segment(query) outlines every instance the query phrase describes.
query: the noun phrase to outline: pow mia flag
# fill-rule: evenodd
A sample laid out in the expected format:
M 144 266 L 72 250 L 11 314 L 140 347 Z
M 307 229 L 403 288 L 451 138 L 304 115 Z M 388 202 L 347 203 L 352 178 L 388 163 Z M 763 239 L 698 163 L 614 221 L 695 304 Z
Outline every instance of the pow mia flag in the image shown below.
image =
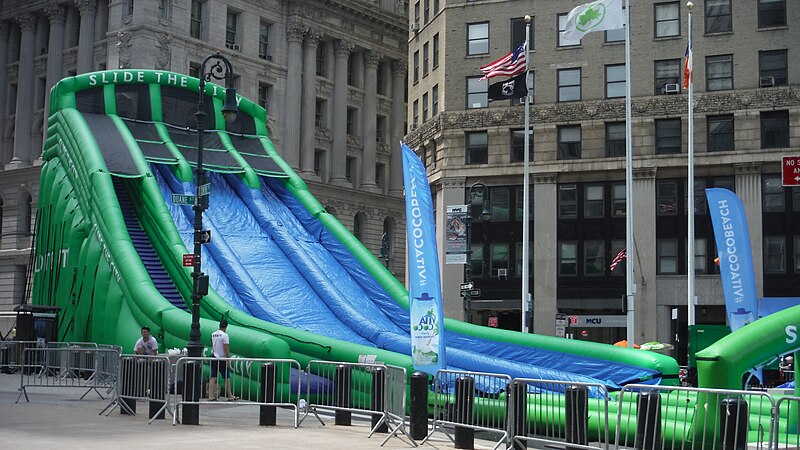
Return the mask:
M 488 88 L 488 101 L 504 100 L 524 98 L 528 93 L 526 82 L 526 73 L 524 72 L 508 80 L 491 84 Z

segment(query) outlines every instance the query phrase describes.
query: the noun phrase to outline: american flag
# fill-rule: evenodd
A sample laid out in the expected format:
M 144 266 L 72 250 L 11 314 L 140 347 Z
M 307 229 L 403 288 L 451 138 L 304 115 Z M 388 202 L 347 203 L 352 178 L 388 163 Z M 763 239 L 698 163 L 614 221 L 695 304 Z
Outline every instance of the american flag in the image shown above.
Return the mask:
M 616 256 L 612 261 L 610 265 L 610 270 L 613 271 L 616 267 L 622 260 L 626 258 L 626 250 L 624 247 Z
M 521 43 L 514 51 L 510 52 L 499 59 L 491 63 L 480 68 L 484 75 L 480 80 L 484 80 L 496 76 L 507 76 L 512 77 L 524 71 L 526 66 L 526 58 L 525 43 Z
M 689 85 L 693 78 L 692 74 L 693 66 L 693 58 L 691 42 L 690 41 L 687 45 L 684 57 L 685 57 L 684 71 L 683 76 L 683 88 L 688 89 Z

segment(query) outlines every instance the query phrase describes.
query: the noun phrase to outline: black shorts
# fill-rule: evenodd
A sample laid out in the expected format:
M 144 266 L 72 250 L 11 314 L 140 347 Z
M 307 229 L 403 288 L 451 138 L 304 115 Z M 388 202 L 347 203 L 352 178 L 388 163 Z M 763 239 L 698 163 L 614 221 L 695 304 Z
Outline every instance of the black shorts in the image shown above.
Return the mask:
M 228 367 L 227 360 L 221 360 L 215 359 L 211 361 L 211 377 L 216 378 L 221 373 L 224 379 L 228 379 L 230 375 L 230 372 Z

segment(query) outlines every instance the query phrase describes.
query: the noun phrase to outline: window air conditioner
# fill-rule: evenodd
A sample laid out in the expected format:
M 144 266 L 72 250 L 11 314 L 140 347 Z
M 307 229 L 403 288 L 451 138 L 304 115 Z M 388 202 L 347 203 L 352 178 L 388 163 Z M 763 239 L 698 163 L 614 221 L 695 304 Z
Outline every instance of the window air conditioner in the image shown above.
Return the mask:
M 507 279 L 508 275 L 508 269 L 503 268 L 501 269 L 497 269 L 497 275 L 498 279 Z
M 680 85 L 676 83 L 672 83 L 668 84 L 665 84 L 663 90 L 664 94 L 676 94 L 680 93 Z
M 226 43 L 226 48 L 233 50 L 238 51 L 240 50 L 240 46 L 237 44 Z
M 418 32 L 420 28 L 420 26 L 418 22 L 414 22 L 410 23 L 410 31 L 414 32 Z
M 759 86 L 762 87 L 774 87 L 775 85 L 775 80 L 773 76 L 766 76 L 764 77 L 760 77 L 759 80 Z

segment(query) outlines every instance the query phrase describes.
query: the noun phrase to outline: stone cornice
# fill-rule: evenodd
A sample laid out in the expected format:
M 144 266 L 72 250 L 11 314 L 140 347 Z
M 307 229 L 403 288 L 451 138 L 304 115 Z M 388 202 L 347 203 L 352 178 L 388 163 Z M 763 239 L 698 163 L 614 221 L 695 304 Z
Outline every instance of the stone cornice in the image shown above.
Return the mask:
M 747 162 L 745 163 L 740 163 L 734 164 L 734 170 L 735 174 L 739 174 L 743 175 L 748 174 L 761 174 L 762 164 L 761 162 Z
M 533 173 L 531 176 L 533 184 L 556 184 L 558 180 L 558 173 L 554 173 Z

